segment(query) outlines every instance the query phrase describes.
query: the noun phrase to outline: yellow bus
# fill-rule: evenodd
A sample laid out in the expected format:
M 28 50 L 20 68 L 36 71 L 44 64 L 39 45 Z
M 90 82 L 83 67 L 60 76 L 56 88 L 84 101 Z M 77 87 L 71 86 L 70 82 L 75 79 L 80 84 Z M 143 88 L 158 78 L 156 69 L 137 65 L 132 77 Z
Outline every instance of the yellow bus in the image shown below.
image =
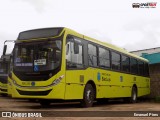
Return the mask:
M 10 59 L 11 55 L 9 54 L 7 55 L 2 55 L 0 61 L 0 94 L 3 96 L 7 96 L 8 94 L 8 76 L 10 68 Z
M 94 101 L 104 98 L 128 98 L 132 103 L 136 102 L 138 97 L 146 95 L 150 93 L 150 82 L 148 65 L 148 61 L 145 59 L 132 54 L 123 49 L 120 48 L 113 45 L 96 40 L 78 33 L 70 29 L 61 27 L 55 28 L 49 28 L 37 29 L 20 32 L 15 44 L 13 52 L 13 71 L 11 75 L 12 93 L 12 98 L 39 99 L 41 105 L 49 105 L 52 100 L 77 100 L 81 102 L 82 106 L 87 107 L 91 107 Z

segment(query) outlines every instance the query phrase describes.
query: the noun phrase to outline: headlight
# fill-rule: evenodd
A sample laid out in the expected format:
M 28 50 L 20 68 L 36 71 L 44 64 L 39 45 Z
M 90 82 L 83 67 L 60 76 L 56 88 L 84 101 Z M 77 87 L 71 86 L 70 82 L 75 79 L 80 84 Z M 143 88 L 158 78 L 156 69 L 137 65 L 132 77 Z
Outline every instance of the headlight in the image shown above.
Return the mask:
M 12 83 L 17 84 L 15 80 L 12 81 L 14 82 Z
M 16 81 L 13 79 L 12 80 L 13 84 L 17 86 L 18 85 Z
M 64 75 L 61 76 L 55 80 L 53 81 L 53 85 L 57 85 L 59 83 L 61 83 L 59 82 L 63 79 Z

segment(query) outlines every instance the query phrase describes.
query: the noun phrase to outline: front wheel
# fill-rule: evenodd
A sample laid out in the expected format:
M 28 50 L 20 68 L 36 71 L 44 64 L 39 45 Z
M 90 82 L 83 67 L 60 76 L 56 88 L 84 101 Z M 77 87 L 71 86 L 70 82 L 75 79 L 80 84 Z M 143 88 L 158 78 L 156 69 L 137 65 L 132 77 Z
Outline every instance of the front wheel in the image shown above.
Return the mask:
M 130 99 L 131 103 L 136 103 L 137 101 L 137 88 L 135 87 L 132 88 L 131 101 Z
M 34 99 L 28 99 L 29 102 L 36 102 L 38 100 Z
M 82 107 L 92 107 L 94 100 L 95 96 L 95 92 L 93 86 L 90 84 L 86 84 L 84 91 L 83 99 L 82 99 L 81 103 Z
M 40 99 L 42 100 L 39 100 L 40 105 L 43 107 L 49 107 L 51 103 L 50 101 L 45 99 Z
M 9 95 L 6 93 L 2 93 L 1 96 L 3 97 L 7 97 Z

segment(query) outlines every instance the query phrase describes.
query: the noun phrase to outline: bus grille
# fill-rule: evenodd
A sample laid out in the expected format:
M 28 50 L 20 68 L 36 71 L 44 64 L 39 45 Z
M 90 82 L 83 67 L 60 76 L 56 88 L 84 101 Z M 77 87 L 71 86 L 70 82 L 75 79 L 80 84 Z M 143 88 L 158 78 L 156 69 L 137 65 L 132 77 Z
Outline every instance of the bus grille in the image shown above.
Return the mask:
M 7 76 L 6 77 L 2 76 L 0 76 L 0 82 L 4 84 L 7 84 L 8 83 Z
M 4 89 L 0 88 L 1 91 L 3 92 L 7 92 L 7 89 Z
M 48 95 L 52 89 L 45 91 L 26 91 L 18 90 L 17 88 L 18 93 L 21 95 L 26 95 L 37 96 L 41 96 Z

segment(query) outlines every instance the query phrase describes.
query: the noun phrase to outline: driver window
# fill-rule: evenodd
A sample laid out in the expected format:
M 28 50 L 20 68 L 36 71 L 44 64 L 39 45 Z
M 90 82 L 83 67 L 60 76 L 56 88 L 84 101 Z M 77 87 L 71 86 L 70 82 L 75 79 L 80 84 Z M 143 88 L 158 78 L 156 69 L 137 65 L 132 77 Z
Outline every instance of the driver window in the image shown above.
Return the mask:
M 67 37 L 66 52 L 66 62 L 67 66 L 65 67 L 70 68 L 83 68 L 83 45 L 79 43 L 76 43 L 75 42 L 74 39 L 69 37 L 68 39 Z M 76 45 L 76 46 L 75 48 L 75 43 Z

